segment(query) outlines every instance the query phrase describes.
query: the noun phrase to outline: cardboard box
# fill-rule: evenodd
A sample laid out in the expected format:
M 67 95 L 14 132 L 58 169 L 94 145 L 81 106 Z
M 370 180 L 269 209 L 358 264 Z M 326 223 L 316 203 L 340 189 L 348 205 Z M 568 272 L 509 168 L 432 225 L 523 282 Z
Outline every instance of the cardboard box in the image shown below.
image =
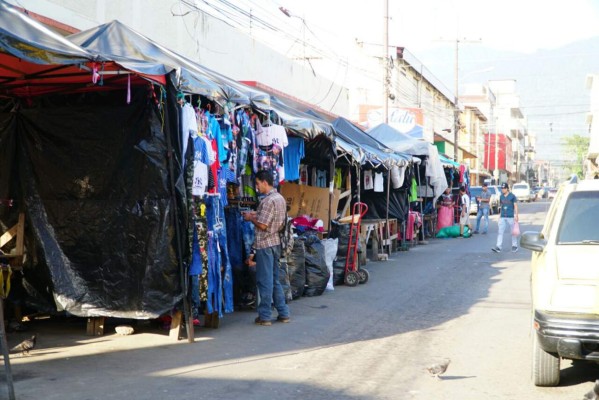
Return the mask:
M 324 224 L 325 230 L 328 229 L 329 219 L 335 218 L 339 201 L 340 191 L 336 189 L 333 192 L 333 199 L 329 210 L 329 189 L 304 185 L 300 185 L 286 182 L 280 186 L 280 192 L 286 200 L 288 208 L 288 213 L 290 217 L 295 217 L 301 215 L 307 215 L 313 218 L 317 218 L 322 220 Z

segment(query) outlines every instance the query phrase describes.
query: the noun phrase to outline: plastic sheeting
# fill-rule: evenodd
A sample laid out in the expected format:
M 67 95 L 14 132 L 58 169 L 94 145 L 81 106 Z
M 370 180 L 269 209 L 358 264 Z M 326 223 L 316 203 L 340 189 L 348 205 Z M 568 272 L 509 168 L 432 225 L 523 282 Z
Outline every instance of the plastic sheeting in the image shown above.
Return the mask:
M 5 2 L 0 0 L 0 47 L 5 51 L 20 59 L 37 64 L 75 64 L 93 59 L 90 53 L 60 36 Z
M 331 226 L 331 231 L 329 237 L 330 238 L 338 239 L 337 255 L 333 263 L 333 286 L 341 285 L 344 283 L 345 271 L 345 265 L 346 261 L 350 230 L 350 224 L 341 224 L 336 221 L 332 221 Z
M 190 93 L 201 94 L 218 101 L 224 100 L 242 104 L 253 104 L 264 109 L 270 109 L 270 98 L 268 94 L 235 81 L 196 63 L 160 45 L 118 21 L 110 22 L 69 36 L 68 39 L 90 51 L 97 53 L 114 60 L 128 69 L 141 73 L 154 75 L 167 73 L 176 69 L 179 73 L 179 85 L 181 90 Z
M 387 184 L 388 174 L 385 172 L 385 181 L 383 186 L 384 192 L 376 192 L 373 190 L 362 190 L 360 196 L 360 201 L 364 203 L 368 206 L 368 210 L 363 219 L 387 219 L 387 209 L 388 211 L 388 218 L 397 219 L 399 223 L 405 221 L 409 208 L 407 192 L 404 188 L 396 189 L 390 189 L 389 194 L 389 202 L 387 208 Z
M 287 266 L 291 289 L 292 299 L 297 299 L 303 296 L 305 288 L 306 277 L 305 262 L 305 249 L 304 242 L 300 240 L 294 240 L 294 247 L 291 253 L 287 258 Z
M 334 272 L 333 267 L 333 263 L 337 255 L 338 245 L 338 239 L 334 239 L 324 239 L 320 242 L 323 244 L 325 252 L 325 262 L 330 275 L 327 283 L 326 290 L 334 290 L 333 278 Z
M 12 167 L 18 177 L 19 187 L 9 189 L 26 204 L 27 225 L 33 236 L 27 247 L 32 259 L 24 271 L 29 295 L 37 302 L 54 299 L 57 308 L 78 316 L 111 316 L 129 318 L 152 318 L 170 310 L 183 296 L 181 273 L 177 260 L 175 216 L 167 153 L 168 146 L 159 112 L 153 102 L 148 102 L 148 89 L 133 90 L 132 103 L 125 107 L 122 93 L 92 93 L 48 99 L 33 108 L 20 110 L 16 113 L 0 114 L 0 143 L 14 141 L 17 162 Z M 3 174 L 0 187 L 10 186 Z M 180 193 L 184 192 L 181 179 L 176 184 Z
M 382 163 L 389 169 L 392 165 L 404 166 L 408 164 L 409 158 L 406 154 L 402 154 L 387 146 L 380 141 L 363 131 L 348 120 L 340 117 L 333 121 L 333 125 L 339 137 L 359 148 L 366 154 L 366 160 L 375 165 Z
M 316 235 L 309 235 L 304 237 L 305 253 L 306 283 L 306 287 L 303 295 L 309 297 L 322 295 L 326 288 L 329 277 L 329 272 L 326 264 L 325 255 L 325 250 L 323 245 Z

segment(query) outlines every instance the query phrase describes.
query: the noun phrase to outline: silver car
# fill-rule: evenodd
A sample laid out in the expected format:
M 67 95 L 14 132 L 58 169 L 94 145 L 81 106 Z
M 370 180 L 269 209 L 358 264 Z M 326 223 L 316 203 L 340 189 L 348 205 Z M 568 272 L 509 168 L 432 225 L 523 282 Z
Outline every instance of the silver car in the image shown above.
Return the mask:
M 527 183 L 523 182 L 519 183 L 517 183 L 513 185 L 512 189 L 512 193 L 517 197 L 518 201 L 523 201 L 530 202 L 531 200 L 531 192 L 530 187 Z

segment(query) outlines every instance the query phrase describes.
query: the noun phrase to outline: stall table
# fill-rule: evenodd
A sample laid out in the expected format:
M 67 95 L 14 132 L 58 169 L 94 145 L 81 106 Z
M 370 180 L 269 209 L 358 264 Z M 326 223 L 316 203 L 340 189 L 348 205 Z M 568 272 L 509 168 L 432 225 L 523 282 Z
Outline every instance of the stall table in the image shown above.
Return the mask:
M 398 227 L 397 219 L 363 219 L 361 222 L 361 228 L 360 237 L 363 244 L 366 247 L 370 241 L 371 247 L 371 260 L 380 260 L 387 259 L 393 249 L 397 249 L 398 231 L 397 225 Z M 365 263 L 366 255 L 366 251 L 362 251 L 361 263 Z M 386 246 L 387 251 L 384 250 Z M 387 221 L 389 224 L 387 227 Z

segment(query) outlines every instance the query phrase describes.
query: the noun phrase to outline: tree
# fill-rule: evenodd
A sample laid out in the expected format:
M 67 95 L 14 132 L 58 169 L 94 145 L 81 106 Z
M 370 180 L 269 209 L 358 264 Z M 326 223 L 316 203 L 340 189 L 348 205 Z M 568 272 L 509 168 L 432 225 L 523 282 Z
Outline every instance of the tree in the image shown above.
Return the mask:
M 571 136 L 565 137 L 562 139 L 562 143 L 565 148 L 565 153 L 568 157 L 569 161 L 565 164 L 565 168 L 569 171 L 570 174 L 576 174 L 579 178 L 583 178 L 583 164 L 589 149 L 590 138 L 576 134 Z

